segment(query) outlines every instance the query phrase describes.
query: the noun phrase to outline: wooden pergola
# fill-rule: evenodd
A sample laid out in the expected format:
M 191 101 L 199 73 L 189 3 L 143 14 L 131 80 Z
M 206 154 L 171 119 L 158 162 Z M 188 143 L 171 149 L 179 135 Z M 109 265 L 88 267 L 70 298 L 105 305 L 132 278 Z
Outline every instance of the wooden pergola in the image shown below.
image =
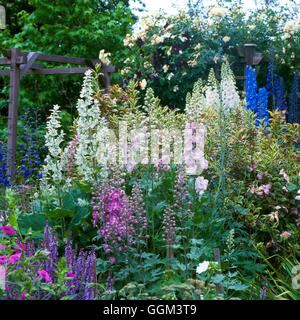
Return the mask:
M 244 89 L 245 91 L 246 70 L 246 66 L 248 65 L 255 68 L 256 72 L 255 73 L 257 77 L 260 67 L 259 63 L 262 61 L 263 57 L 262 53 L 256 51 L 257 44 L 244 44 L 243 46 L 236 48 L 231 49 L 231 53 L 238 59 L 232 62 L 232 64 L 236 63 L 238 64 L 240 63 L 244 65 L 244 75 L 242 76 L 236 76 L 237 81 L 238 80 L 243 80 L 244 82 Z
M 20 81 L 26 74 L 41 75 L 70 74 L 80 74 L 84 73 L 89 69 L 95 69 L 96 64 L 101 63 L 101 61 L 97 59 L 70 57 L 65 56 L 44 54 L 36 52 L 23 52 L 18 48 L 14 48 L 10 50 L 2 50 L 2 52 L 5 57 L 0 59 L 0 66 L 5 66 L 10 67 L 10 70 L 0 70 L 0 76 L 10 76 L 8 123 L 8 145 L 7 143 L 8 157 L 7 161 L 8 169 L 8 175 L 14 180 L 16 169 L 16 152 L 17 132 L 18 106 Z M 116 68 L 113 66 L 104 64 L 100 70 L 101 75 L 100 80 L 104 88 L 105 93 L 109 93 L 110 81 L 110 73 L 116 72 Z M 56 62 L 62 64 L 62 63 L 79 65 L 83 65 L 86 67 L 56 68 L 45 68 L 41 63 L 34 63 L 37 61 Z

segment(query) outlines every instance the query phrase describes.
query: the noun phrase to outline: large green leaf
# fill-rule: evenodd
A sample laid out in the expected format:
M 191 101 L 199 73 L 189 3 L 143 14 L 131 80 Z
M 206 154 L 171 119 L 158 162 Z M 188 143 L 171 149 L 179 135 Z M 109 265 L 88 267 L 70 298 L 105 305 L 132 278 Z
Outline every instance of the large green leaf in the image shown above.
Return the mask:
M 47 216 L 54 220 L 57 220 L 62 218 L 71 217 L 74 215 L 74 210 L 62 209 L 56 208 L 58 209 L 50 210 L 46 210 L 45 213 Z
M 38 234 L 34 235 L 33 238 L 41 238 L 43 237 L 43 233 L 47 220 L 49 225 L 53 225 L 53 221 L 46 216 L 44 215 L 39 214 L 35 214 L 33 215 L 24 215 L 22 216 L 18 219 L 19 229 L 22 235 L 25 235 L 30 228 L 31 228 L 32 232 L 35 233 L 39 231 L 40 231 L 40 235 Z
M 75 213 L 71 221 L 71 224 L 78 225 L 80 225 L 83 219 L 84 219 L 89 216 L 90 212 L 88 207 L 82 207 L 76 206 Z

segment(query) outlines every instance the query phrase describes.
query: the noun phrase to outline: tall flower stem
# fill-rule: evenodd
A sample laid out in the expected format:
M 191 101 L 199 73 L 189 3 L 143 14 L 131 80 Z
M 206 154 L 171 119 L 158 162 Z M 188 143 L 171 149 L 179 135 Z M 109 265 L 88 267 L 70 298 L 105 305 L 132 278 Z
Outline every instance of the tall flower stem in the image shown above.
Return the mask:
M 184 215 L 182 211 L 181 219 L 182 235 L 183 246 L 184 252 L 185 269 L 185 279 L 187 279 L 188 268 L 187 259 L 187 254 L 186 245 L 184 229 L 185 228 L 184 221 Z
M 219 115 L 218 123 L 219 129 L 220 148 L 220 152 L 219 169 L 218 167 L 219 174 L 219 179 L 217 188 L 214 201 L 213 210 L 214 212 L 216 209 L 216 202 L 219 197 L 220 193 L 220 192 L 224 190 L 224 180 L 225 162 L 226 144 L 225 133 L 226 135 L 225 129 L 226 125 L 225 124 L 225 117 L 223 109 L 223 104 L 221 100 L 220 102 Z

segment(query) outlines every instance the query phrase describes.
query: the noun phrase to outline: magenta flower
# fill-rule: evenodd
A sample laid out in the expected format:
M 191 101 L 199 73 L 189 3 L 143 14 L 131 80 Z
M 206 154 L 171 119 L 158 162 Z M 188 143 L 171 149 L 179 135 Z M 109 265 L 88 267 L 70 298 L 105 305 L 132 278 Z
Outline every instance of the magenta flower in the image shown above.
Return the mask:
M 75 274 L 68 272 L 65 274 L 69 277 L 74 278 L 76 277 Z
M 44 278 L 46 282 L 50 282 L 51 280 L 51 279 L 47 271 L 43 270 L 41 270 L 37 272 L 38 274 Z
M 20 300 L 24 300 L 25 296 L 25 293 L 22 293 L 19 299 Z
M 22 253 L 19 253 L 12 255 L 8 258 L 7 262 L 10 263 L 12 263 L 16 261 L 20 258 L 21 254 Z
M 6 247 L 4 245 L 0 245 L 0 250 L 5 250 Z
M 0 227 L 0 230 L 4 231 L 3 232 L 3 234 L 7 234 L 9 235 L 14 234 L 17 232 L 13 230 L 12 227 L 8 226 L 4 226 L 6 227 Z
M 3 256 L 0 256 L 0 263 L 6 263 L 7 258 L 4 254 Z
M 18 253 L 20 253 L 26 249 L 26 245 L 24 244 L 23 246 L 22 243 L 18 243 L 17 246 L 21 249 L 15 248 L 14 247 L 14 251 Z
M 110 263 L 113 264 L 116 262 L 116 261 L 115 257 L 110 257 L 109 260 Z

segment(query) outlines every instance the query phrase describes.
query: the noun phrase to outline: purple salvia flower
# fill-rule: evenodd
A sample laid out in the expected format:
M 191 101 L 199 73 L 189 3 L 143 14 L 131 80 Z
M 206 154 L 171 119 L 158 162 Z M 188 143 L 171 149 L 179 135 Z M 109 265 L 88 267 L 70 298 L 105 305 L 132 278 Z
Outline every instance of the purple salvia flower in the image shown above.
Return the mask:
M 96 266 L 96 259 L 95 254 L 93 249 L 89 254 L 87 258 L 86 267 L 85 281 L 84 282 L 86 283 L 84 287 L 84 293 L 83 300 L 93 300 L 95 296 L 95 286 L 89 286 L 86 284 L 91 283 L 95 283 L 96 281 L 96 274 L 95 270 Z

